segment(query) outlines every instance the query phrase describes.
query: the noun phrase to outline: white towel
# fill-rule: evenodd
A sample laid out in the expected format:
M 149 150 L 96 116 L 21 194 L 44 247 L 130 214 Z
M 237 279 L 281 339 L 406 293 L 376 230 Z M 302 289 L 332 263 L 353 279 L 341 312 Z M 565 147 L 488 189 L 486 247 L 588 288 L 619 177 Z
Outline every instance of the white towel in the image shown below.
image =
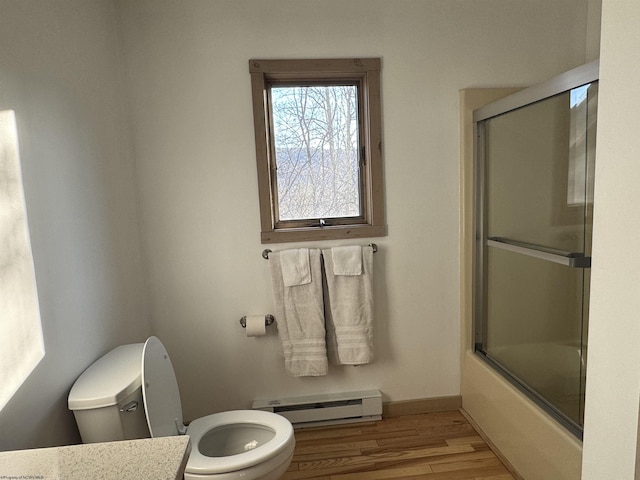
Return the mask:
M 308 249 L 308 258 L 310 273 L 309 283 L 292 286 L 284 286 L 282 262 L 284 252 L 270 252 L 269 260 L 276 314 L 278 334 L 281 342 L 287 373 L 292 376 L 319 376 L 327 374 L 328 366 L 326 349 L 320 249 Z
M 362 275 L 362 247 L 358 245 L 353 245 L 351 246 L 333 247 L 331 250 L 334 275 Z
M 323 250 L 325 265 L 326 282 L 328 295 L 325 296 L 325 307 L 327 338 L 327 350 L 330 361 L 334 364 L 356 365 L 370 363 L 373 359 L 373 250 L 370 246 L 361 248 L 362 260 L 362 275 L 336 275 L 334 271 L 333 253 L 331 249 Z
M 295 249 L 284 250 L 280 252 L 280 258 L 283 281 L 285 287 L 303 285 L 311 283 L 311 272 L 309 262 L 309 248 L 301 248 Z

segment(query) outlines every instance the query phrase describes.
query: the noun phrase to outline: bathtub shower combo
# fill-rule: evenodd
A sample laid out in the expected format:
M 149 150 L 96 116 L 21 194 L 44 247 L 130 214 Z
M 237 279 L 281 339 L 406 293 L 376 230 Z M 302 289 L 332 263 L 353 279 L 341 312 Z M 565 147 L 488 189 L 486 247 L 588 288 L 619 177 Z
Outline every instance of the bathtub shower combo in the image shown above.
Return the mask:
M 588 317 L 598 81 L 598 62 L 592 62 L 539 85 L 521 91 L 476 110 L 473 115 L 476 134 L 476 232 L 474 286 L 474 340 L 476 353 L 577 436 L 582 435 L 584 405 Z

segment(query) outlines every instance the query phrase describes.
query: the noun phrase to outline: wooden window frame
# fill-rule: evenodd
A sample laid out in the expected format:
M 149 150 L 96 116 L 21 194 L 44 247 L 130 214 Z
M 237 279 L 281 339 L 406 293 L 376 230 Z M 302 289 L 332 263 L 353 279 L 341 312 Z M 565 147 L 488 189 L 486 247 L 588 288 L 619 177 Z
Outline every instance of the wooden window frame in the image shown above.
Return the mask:
M 261 243 L 270 243 L 376 237 L 388 235 L 385 220 L 382 159 L 382 133 L 380 76 L 381 62 L 379 58 L 350 58 L 346 59 L 280 60 L 253 59 L 248 62 L 251 77 L 261 228 Z M 270 101 L 269 90 L 271 85 L 302 85 L 312 83 L 329 84 L 334 81 L 348 81 L 357 83 L 358 89 L 359 129 L 362 159 L 361 164 L 361 215 L 357 217 L 287 221 L 279 222 L 277 218 L 277 196 L 274 188 L 276 171 L 272 142 Z

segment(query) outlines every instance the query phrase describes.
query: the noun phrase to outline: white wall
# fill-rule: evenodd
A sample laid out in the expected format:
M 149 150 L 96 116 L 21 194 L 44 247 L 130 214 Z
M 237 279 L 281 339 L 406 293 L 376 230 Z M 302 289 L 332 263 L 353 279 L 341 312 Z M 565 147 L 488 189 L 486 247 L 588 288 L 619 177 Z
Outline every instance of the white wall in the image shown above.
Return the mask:
M 549 0 L 508 2 L 499 0 L 427 1 L 393 0 L 225 0 L 207 1 L 115 0 L 122 28 L 140 202 L 143 248 L 149 282 L 153 331 L 166 343 L 176 368 L 187 419 L 225 409 L 248 407 L 252 399 L 379 387 L 388 401 L 460 394 L 459 326 L 459 240 L 458 89 L 470 87 L 532 84 L 584 63 L 589 12 L 587 0 Z M 260 257 L 258 204 L 248 59 L 263 57 L 334 57 L 339 56 L 382 56 L 383 68 L 384 156 L 389 237 L 373 239 L 380 246 L 375 258 L 376 290 L 376 362 L 365 367 L 333 368 L 325 378 L 289 378 L 285 374 L 274 329 L 264 338 L 246 338 L 237 321 L 242 315 L 273 312 L 267 262 Z
M 135 209 L 134 171 L 123 101 L 121 69 L 113 4 L 108 0 L 0 0 L 0 110 L 16 110 L 24 185 L 43 325 L 46 355 L 34 372 L 0 414 L 0 450 L 46 446 L 80 441 L 73 418 L 66 406 L 66 397 L 75 378 L 95 359 L 117 344 L 143 340 L 149 332 Z
M 640 207 L 640 191 L 638 184 L 640 165 L 638 154 L 640 147 L 638 112 L 640 108 L 640 59 L 637 54 L 640 43 L 640 4 L 635 0 L 603 0 L 602 12 L 601 73 L 598 122 L 592 277 L 583 464 L 583 480 L 610 478 L 627 480 L 640 478 L 640 472 L 635 471 L 638 442 L 638 409 L 640 398 L 640 294 L 640 225 L 637 220 Z

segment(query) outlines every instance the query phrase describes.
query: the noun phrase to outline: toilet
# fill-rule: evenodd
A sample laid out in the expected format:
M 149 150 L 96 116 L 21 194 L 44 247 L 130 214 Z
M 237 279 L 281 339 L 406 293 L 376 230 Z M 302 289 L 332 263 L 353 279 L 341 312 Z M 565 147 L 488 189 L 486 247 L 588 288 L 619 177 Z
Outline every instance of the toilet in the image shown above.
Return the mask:
M 168 353 L 159 339 L 152 336 L 144 343 L 120 346 L 100 358 L 77 379 L 69 393 L 68 406 L 73 412 L 84 443 L 103 442 L 185 434 L 190 436 L 191 448 L 184 475 L 185 480 L 208 479 L 226 480 L 237 479 L 250 480 L 254 479 L 275 480 L 281 477 L 288 468 L 292 460 L 295 441 L 292 424 L 285 418 L 273 413 L 255 410 L 238 410 L 213 414 L 194 420 L 186 427 L 183 422 L 182 410 L 176 377 Z

